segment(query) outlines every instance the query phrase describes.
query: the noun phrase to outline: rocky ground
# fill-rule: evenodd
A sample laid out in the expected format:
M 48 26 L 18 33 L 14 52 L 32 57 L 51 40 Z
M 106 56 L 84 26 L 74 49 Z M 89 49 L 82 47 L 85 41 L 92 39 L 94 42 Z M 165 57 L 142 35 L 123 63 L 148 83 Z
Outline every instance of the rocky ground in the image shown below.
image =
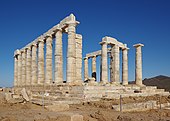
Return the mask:
M 152 110 L 136 112 L 137 111 L 131 112 L 118 112 L 113 110 L 112 107 L 113 104 L 118 104 L 120 100 L 116 100 L 102 99 L 101 101 L 91 102 L 84 103 L 76 105 L 70 105 L 69 110 L 57 112 L 47 110 L 45 107 L 27 102 L 26 101 L 22 101 L 14 102 L 12 103 L 5 100 L 5 96 L 2 94 L 0 94 L 0 121 L 71 121 L 71 119 L 75 116 L 76 117 L 79 113 L 78 117 L 81 116 L 80 119 L 83 117 L 83 121 L 170 121 L 170 109 L 152 109 Z M 123 99 L 123 103 L 140 102 L 150 100 L 157 100 L 160 98 L 155 96 L 153 97 L 149 97 L 145 98 L 141 97 L 135 98 L 125 98 Z M 170 102 L 170 97 L 162 97 L 161 100 L 163 102 Z M 76 120 L 72 120 L 73 121 L 79 121 L 78 118 Z

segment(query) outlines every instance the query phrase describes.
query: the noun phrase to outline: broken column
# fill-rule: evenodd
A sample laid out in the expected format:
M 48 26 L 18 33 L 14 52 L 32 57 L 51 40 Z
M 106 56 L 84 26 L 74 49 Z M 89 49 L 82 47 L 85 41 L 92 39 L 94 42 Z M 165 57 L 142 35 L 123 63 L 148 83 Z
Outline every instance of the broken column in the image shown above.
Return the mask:
M 102 47 L 101 54 L 101 67 L 102 65 L 101 70 L 101 82 L 103 83 L 107 83 L 108 81 L 108 69 L 107 56 L 107 43 L 106 42 L 102 42 L 100 43 Z
M 92 77 L 95 78 L 96 81 L 96 56 L 93 56 L 92 59 Z
M 128 85 L 128 49 L 130 48 L 123 48 L 122 51 L 122 84 L 124 85 Z
M 32 44 L 32 52 L 31 65 L 31 83 L 33 86 L 37 84 L 37 44 Z
M 142 81 L 142 52 L 141 47 L 145 46 L 144 45 L 139 43 L 140 44 L 135 44 L 134 46 L 136 49 L 136 53 L 135 68 L 135 82 L 136 84 L 141 86 L 142 84 L 143 86 Z
M 22 61 L 22 72 L 21 70 L 22 76 L 22 80 L 21 78 L 22 82 L 21 80 L 21 85 L 24 86 L 26 85 L 26 51 L 24 50 L 21 51 Z
M 39 85 L 43 85 L 44 83 L 45 78 L 44 73 L 44 41 L 41 39 L 39 39 L 38 44 L 38 83 Z
M 85 57 L 84 60 L 84 78 L 85 82 L 89 77 L 88 76 L 88 57 Z
M 78 34 L 76 34 L 76 82 L 77 84 L 81 84 L 82 82 L 82 35 Z
M 28 47 L 26 49 L 26 85 L 29 86 L 31 85 L 31 49 L 32 48 Z
M 52 36 L 48 36 L 46 40 L 46 69 L 45 76 L 46 74 L 45 79 L 45 83 L 48 84 L 52 83 Z
M 62 30 L 60 29 L 59 28 L 55 35 L 56 38 L 55 43 L 55 83 L 62 84 L 63 82 L 63 51 L 62 48 L 63 50 L 62 45 L 63 47 L 62 40 Z

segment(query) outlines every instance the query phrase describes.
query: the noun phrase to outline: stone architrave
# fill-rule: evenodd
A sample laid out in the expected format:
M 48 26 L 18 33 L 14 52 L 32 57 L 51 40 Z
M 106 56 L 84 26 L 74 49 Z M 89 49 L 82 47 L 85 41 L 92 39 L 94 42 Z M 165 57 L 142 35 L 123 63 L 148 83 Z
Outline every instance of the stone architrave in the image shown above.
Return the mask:
M 18 81 L 18 86 L 21 86 L 22 84 L 21 80 L 22 82 L 22 76 L 21 78 L 22 74 L 22 59 L 20 51 L 19 50 L 18 59 L 18 73 L 17 74 L 18 78 L 17 83 Z
M 62 40 L 62 30 L 61 29 L 57 31 L 55 35 L 56 40 L 55 41 L 55 83 L 62 84 L 63 82 L 63 49 L 62 45 L 63 47 Z
M 89 76 L 88 75 L 88 57 L 85 57 L 84 60 L 84 79 L 85 81 L 88 80 Z
M 15 54 L 14 57 L 14 86 L 18 86 L 18 55 Z
M 123 48 L 122 51 L 122 84 L 124 85 L 128 85 L 128 49 L 130 48 Z
M 139 44 L 132 45 L 136 48 L 136 53 L 135 68 L 135 83 L 140 86 L 144 85 L 142 83 L 142 51 L 141 47 L 145 46 L 144 45 L 139 43 Z
M 76 34 L 76 82 L 81 84 L 82 82 L 82 35 L 78 34 Z
M 101 67 L 102 65 L 101 70 L 101 82 L 103 83 L 107 83 L 108 81 L 108 69 L 107 56 L 107 43 L 106 42 L 102 42 L 101 44 L 102 48 L 101 55 L 101 65 L 102 63 Z
M 45 79 L 46 77 L 45 82 L 47 84 L 48 84 L 52 83 L 52 36 L 48 36 L 46 40 L 46 70 L 45 75 L 46 73 Z
M 24 50 L 21 51 L 22 61 L 22 72 L 21 70 L 22 74 L 22 82 L 21 80 L 22 84 L 20 85 L 25 86 L 26 84 L 26 51 Z
M 38 47 L 38 83 L 39 85 L 43 85 L 45 80 L 45 76 L 44 73 L 45 75 L 44 70 L 44 41 L 43 40 L 39 40 Z
M 76 42 L 75 37 L 76 39 L 76 35 L 75 31 L 76 33 L 76 28 L 75 28 L 77 23 L 75 22 L 77 21 L 71 21 L 73 22 L 69 22 L 68 25 L 68 42 L 67 57 L 67 80 L 66 78 L 67 82 L 75 83 L 74 82 L 76 78 L 75 73 L 76 75 L 75 71 L 76 73 Z
M 31 83 L 33 86 L 37 84 L 37 44 L 32 44 L 32 53 L 31 66 Z
M 29 86 L 31 85 L 31 49 L 32 48 L 28 47 L 26 49 L 26 85 Z

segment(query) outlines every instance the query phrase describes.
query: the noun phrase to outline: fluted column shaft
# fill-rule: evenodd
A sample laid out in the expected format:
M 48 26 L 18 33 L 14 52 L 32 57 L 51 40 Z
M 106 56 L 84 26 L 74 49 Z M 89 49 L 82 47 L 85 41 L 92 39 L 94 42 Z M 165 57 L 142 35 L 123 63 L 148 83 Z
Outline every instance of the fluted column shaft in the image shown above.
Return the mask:
M 82 83 L 82 35 L 78 34 L 76 34 L 76 81 Z
M 43 85 L 44 83 L 45 78 L 44 73 L 44 41 L 41 41 L 40 39 L 39 43 L 38 54 L 38 84 Z
M 76 68 L 76 40 L 75 42 L 76 33 L 75 35 L 76 30 L 75 28 L 76 24 L 74 23 L 69 23 L 68 28 L 68 42 L 67 57 L 67 82 L 74 82 L 75 80 L 76 75 L 75 77 Z
M 14 58 L 14 86 L 18 86 L 18 55 L 15 55 Z
M 26 51 L 24 49 L 21 53 L 22 59 L 22 80 L 21 83 L 22 81 L 22 86 L 25 86 L 26 84 Z
M 102 53 L 101 59 L 102 63 L 101 78 L 101 82 L 103 83 L 107 83 L 108 81 L 108 69 L 107 56 L 107 43 L 105 42 L 100 45 L 102 45 L 102 49 L 101 53 Z
M 111 54 L 112 58 L 111 69 L 112 70 L 111 73 L 111 81 L 114 83 L 120 83 L 120 67 L 119 63 L 120 65 L 119 52 L 119 46 L 117 45 L 113 45 L 111 49 Z
M 55 35 L 56 39 L 55 44 L 55 83 L 63 83 L 63 49 L 62 45 L 63 47 L 62 40 L 62 30 L 58 30 Z
M 122 84 L 124 85 L 128 85 L 128 48 L 124 48 L 122 51 Z
M 17 77 L 18 75 L 18 80 L 17 83 L 18 81 L 18 86 L 21 86 L 22 84 L 21 80 L 22 82 L 22 59 L 21 54 L 22 53 L 18 54 L 18 70 Z
M 135 68 L 135 83 L 138 85 L 143 85 L 142 82 L 142 52 L 141 47 L 145 45 L 142 44 L 137 44 L 133 46 L 136 48 L 136 53 Z
M 96 56 L 93 56 L 92 59 L 92 78 L 93 76 L 96 80 Z
M 84 80 L 87 80 L 89 78 L 88 75 L 88 57 L 85 57 L 84 60 Z
M 31 66 L 31 83 L 33 86 L 37 84 L 38 80 L 37 82 L 37 46 L 38 45 L 34 44 L 32 46 L 32 53 Z
M 48 84 L 52 83 L 52 38 L 50 35 L 46 40 L 46 73 L 45 71 L 46 77 L 45 75 L 46 79 L 45 83 Z
M 26 48 L 26 84 L 27 86 L 31 85 L 31 48 Z

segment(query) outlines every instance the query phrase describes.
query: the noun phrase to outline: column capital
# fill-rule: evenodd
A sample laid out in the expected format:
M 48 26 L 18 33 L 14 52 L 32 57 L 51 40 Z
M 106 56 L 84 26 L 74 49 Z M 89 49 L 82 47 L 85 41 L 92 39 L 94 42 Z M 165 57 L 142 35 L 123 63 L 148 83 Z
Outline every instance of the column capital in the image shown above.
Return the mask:
M 132 46 L 134 46 L 136 48 L 140 46 L 143 47 L 145 45 L 143 44 L 139 43 Z
M 31 46 L 28 46 L 24 49 L 27 50 L 31 50 Z
M 85 57 L 83 58 L 84 60 L 89 59 L 89 57 Z
M 66 25 L 71 26 L 78 26 L 76 25 L 80 24 L 80 22 L 72 20 L 73 21 L 66 22 Z
M 129 48 L 125 47 L 127 48 L 122 48 L 122 51 L 131 49 Z
M 98 44 L 102 45 L 107 44 L 107 42 L 103 41 Z
M 37 43 L 33 43 L 32 42 L 31 47 L 33 46 L 37 47 Z
M 21 54 L 20 50 L 18 48 L 14 53 L 14 57 Z

